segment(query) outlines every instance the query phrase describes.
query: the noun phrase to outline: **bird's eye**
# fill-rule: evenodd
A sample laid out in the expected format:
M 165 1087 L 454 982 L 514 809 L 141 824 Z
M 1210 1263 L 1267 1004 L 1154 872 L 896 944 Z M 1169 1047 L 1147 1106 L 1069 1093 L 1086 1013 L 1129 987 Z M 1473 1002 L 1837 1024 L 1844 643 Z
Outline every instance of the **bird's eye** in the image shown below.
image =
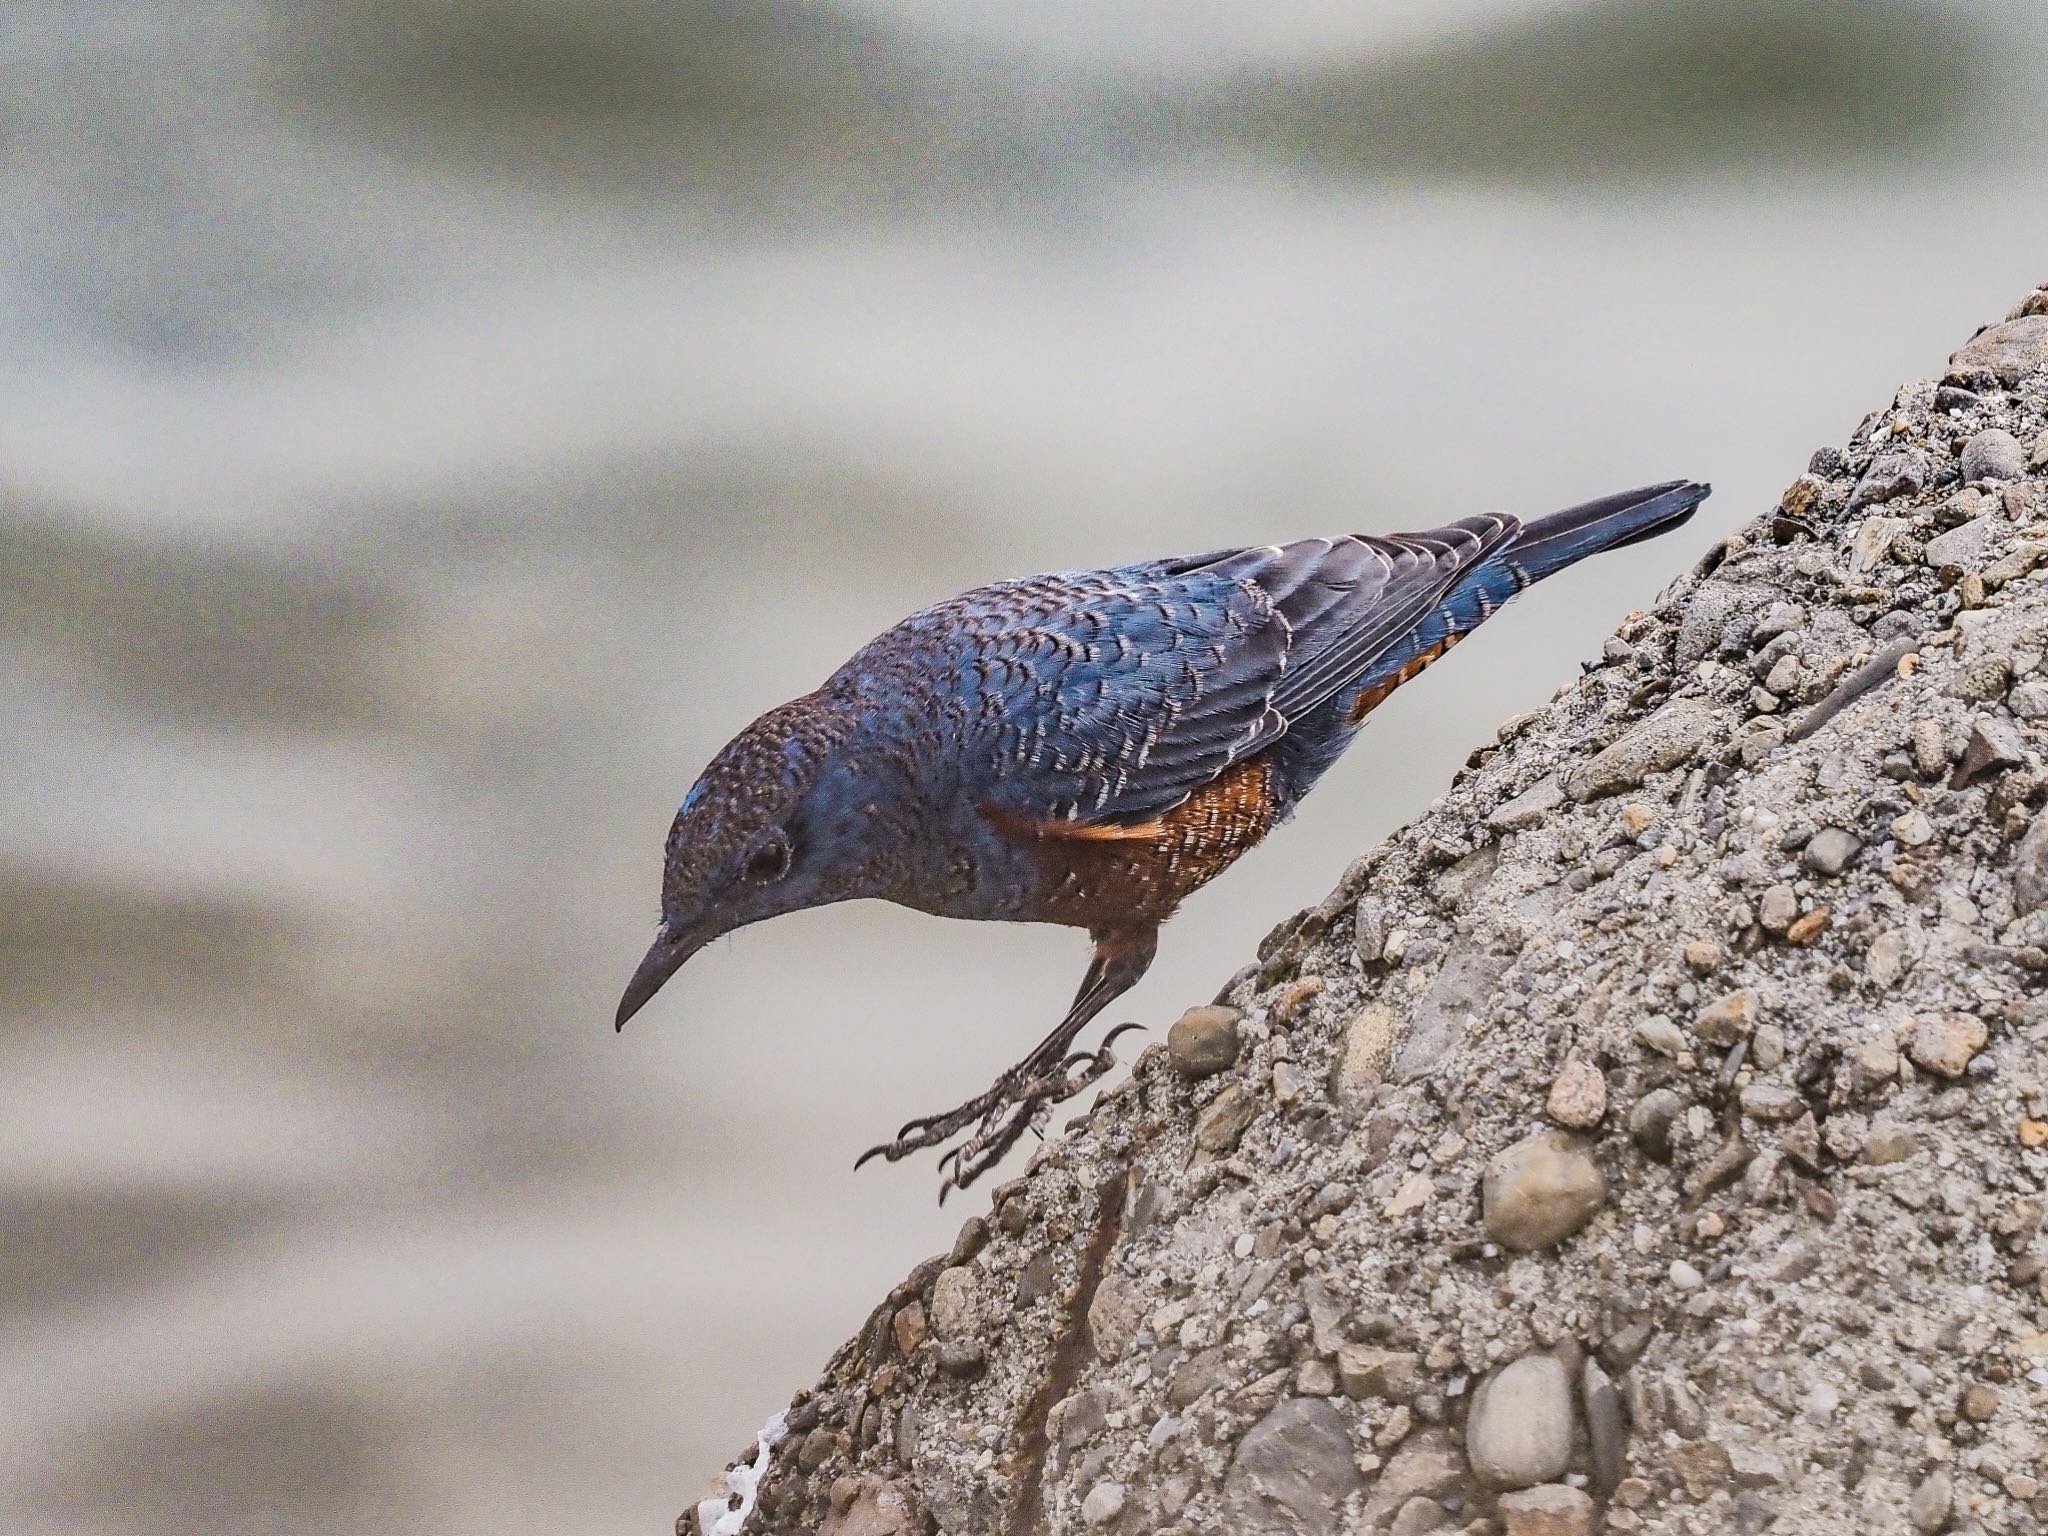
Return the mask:
M 781 879 L 789 870 L 793 853 L 786 836 L 778 832 L 752 853 L 745 867 L 746 878 L 756 882 L 766 883 Z

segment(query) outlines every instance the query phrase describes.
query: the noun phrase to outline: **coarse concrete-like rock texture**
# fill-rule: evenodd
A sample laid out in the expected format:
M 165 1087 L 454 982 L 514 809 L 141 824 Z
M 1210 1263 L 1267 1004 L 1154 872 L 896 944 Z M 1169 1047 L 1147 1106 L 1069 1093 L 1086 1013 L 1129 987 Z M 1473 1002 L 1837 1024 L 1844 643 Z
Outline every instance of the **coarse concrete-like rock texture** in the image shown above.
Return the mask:
M 745 1530 L 851 1536 L 1214 1533 L 2043 1531 L 2048 1514 L 2048 632 L 2048 286 L 1813 461 L 1771 509 L 1621 627 L 1598 667 L 1498 732 L 1429 812 L 1357 861 L 1328 899 L 1278 929 L 1220 998 L 1238 1017 L 1191 1023 L 1178 1055 L 1162 1044 L 963 1228 L 952 1252 L 918 1265 L 793 1405 Z

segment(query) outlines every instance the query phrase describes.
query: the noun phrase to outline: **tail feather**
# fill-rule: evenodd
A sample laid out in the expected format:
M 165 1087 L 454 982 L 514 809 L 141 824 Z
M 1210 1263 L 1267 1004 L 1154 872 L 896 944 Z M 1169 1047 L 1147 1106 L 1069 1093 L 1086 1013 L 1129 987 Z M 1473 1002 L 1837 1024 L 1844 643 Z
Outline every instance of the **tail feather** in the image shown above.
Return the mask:
M 1651 538 L 1685 522 L 1712 488 L 1702 483 L 1679 481 L 1608 496 L 1532 521 L 1495 557 L 1521 577 L 1518 585 L 1526 586 L 1588 556 Z
M 1433 661 L 1528 586 L 1585 557 L 1655 536 L 1685 522 L 1711 489 L 1706 484 L 1680 481 L 1610 496 L 1534 520 L 1467 569 L 1440 601 L 1405 634 L 1399 644 L 1381 652 L 1358 680 L 1351 718 L 1359 719 L 1391 691 Z

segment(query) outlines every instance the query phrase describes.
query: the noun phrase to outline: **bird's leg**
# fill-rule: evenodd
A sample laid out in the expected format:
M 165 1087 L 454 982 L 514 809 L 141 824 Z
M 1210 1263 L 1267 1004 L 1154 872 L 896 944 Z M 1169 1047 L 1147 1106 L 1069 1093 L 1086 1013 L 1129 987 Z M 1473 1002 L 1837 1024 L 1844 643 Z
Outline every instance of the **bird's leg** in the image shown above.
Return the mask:
M 1051 1077 L 1035 1079 L 1021 1087 L 1006 1119 L 992 1114 L 973 1135 L 942 1157 L 940 1166 L 947 1174 L 938 1197 L 942 1205 L 951 1191 L 967 1187 L 1002 1159 L 1027 1130 L 1042 1132 L 1053 1105 L 1080 1094 L 1110 1072 L 1118 1062 L 1111 1048 L 1119 1034 L 1142 1027 L 1130 1022 L 1113 1028 L 1096 1051 L 1070 1054 Z
M 1137 930 L 1094 929 L 1095 951 L 1074 1002 L 1063 1021 L 1020 1062 L 1003 1073 L 988 1090 L 948 1112 L 910 1121 L 892 1142 L 871 1148 L 856 1162 L 857 1167 L 878 1155 L 892 1162 L 921 1149 L 938 1145 L 978 1121 L 977 1133 L 951 1158 L 956 1170 L 944 1189 L 964 1187 L 1001 1157 L 1047 1108 L 1084 1090 L 1115 1065 L 1106 1040 L 1100 1052 L 1069 1055 L 1075 1037 L 1102 1009 L 1140 980 L 1155 954 L 1157 927 Z

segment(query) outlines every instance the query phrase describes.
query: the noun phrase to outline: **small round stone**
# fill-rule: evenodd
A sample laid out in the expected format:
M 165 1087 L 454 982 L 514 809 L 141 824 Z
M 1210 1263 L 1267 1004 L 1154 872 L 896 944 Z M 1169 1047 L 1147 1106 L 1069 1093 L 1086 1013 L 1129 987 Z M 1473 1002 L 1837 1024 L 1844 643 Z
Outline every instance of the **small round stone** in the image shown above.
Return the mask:
M 1483 1220 L 1489 1234 L 1506 1247 L 1526 1251 L 1554 1245 L 1582 1227 L 1601 1208 L 1607 1197 L 1606 1179 L 1584 1144 L 1577 1138 L 1559 1131 L 1534 1134 L 1501 1151 L 1488 1165 L 1482 1181 Z
M 1685 1106 L 1678 1094 L 1670 1089 L 1660 1088 L 1643 1095 L 1631 1108 L 1628 1119 L 1629 1135 L 1639 1151 L 1656 1161 L 1669 1161 L 1673 1152 L 1672 1137 L 1673 1125 Z
M 1092 1527 L 1105 1527 L 1116 1521 L 1123 1511 L 1126 1495 L 1125 1486 L 1116 1482 L 1105 1482 L 1096 1485 L 1083 1500 L 1081 1512 L 1084 1523 Z
M 1636 1042 L 1649 1050 L 1667 1057 L 1675 1057 L 1686 1049 L 1685 1035 L 1669 1018 L 1662 1015 L 1652 1015 L 1639 1023 L 1635 1031 Z
M 1750 988 L 1740 988 L 1712 1002 L 1699 1013 L 1694 1021 L 1694 1033 L 1703 1042 L 1718 1046 L 1731 1046 L 1749 1037 L 1754 1029 L 1759 1011 L 1757 994 Z
M 1945 1469 L 1935 1468 L 1915 1488 L 1909 1499 L 1908 1514 L 1911 1524 L 1922 1533 L 1940 1531 L 1949 1519 L 1953 1503 L 1953 1481 Z
M 1799 915 L 1798 896 L 1789 884 L 1777 884 L 1766 890 L 1759 903 L 1758 920 L 1766 932 L 1783 933 Z
M 1237 1061 L 1241 1048 L 1238 1025 L 1240 1018 L 1238 1010 L 1227 1006 L 1211 1005 L 1187 1009 L 1168 1031 L 1167 1042 L 1170 1061 L 1177 1071 L 1188 1078 L 1203 1078 L 1228 1069 Z
M 1914 808 L 1894 818 L 1890 825 L 1891 832 L 1902 847 L 1917 848 L 1931 841 L 1935 835 L 1935 829 L 1931 821 L 1923 811 Z
M 1536 1354 L 1516 1359 L 1487 1381 L 1475 1397 L 1467 1427 L 1467 1453 L 1475 1473 L 1492 1488 L 1525 1488 L 1559 1478 L 1569 1465 L 1574 1433 L 1574 1418 L 1569 1374 L 1555 1356 Z
M 1312 1358 L 1302 1363 L 1298 1371 L 1296 1387 L 1301 1396 L 1327 1397 L 1336 1394 L 1338 1384 L 1335 1371 L 1328 1362 L 1319 1358 Z
M 1961 456 L 1961 474 L 1965 482 L 2019 479 L 2025 472 L 2026 456 L 2021 444 L 2013 434 L 2002 429 L 1992 428 L 1974 434 L 1965 444 Z
M 1447 1514 L 1441 1503 L 1418 1494 L 1401 1505 L 1391 1525 L 1387 1528 L 1388 1536 L 1426 1536 L 1447 1530 L 1449 1524 Z
M 1862 841 L 1855 834 L 1839 827 L 1825 827 L 1809 840 L 1802 854 L 1802 862 L 1813 872 L 1827 876 L 1839 876 L 1862 849 Z
M 1605 1115 L 1607 1093 L 1605 1078 L 1593 1062 L 1582 1056 L 1575 1055 L 1568 1058 L 1552 1083 L 1546 1103 L 1546 1113 L 1557 1123 L 1572 1129 L 1586 1130 L 1596 1126 Z

